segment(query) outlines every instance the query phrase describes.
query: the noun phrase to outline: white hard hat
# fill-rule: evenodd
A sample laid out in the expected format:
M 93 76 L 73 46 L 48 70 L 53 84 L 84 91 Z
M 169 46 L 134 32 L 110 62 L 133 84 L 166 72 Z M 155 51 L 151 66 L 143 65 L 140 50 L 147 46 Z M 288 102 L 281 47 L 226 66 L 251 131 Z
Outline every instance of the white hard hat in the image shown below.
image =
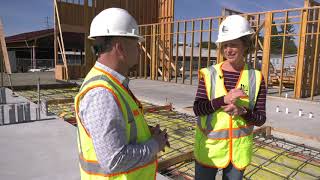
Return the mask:
M 90 39 L 94 39 L 95 37 L 104 36 L 118 36 L 131 37 L 135 37 L 139 39 L 139 41 L 143 41 L 143 37 L 141 35 L 140 37 L 138 26 L 136 21 L 126 10 L 118 8 L 109 8 L 102 11 L 96 16 L 94 18 L 92 21 L 90 28 L 90 35 L 87 37 Z
M 236 39 L 246 35 L 253 34 L 254 32 L 250 26 L 248 21 L 243 17 L 239 15 L 232 15 L 227 17 L 226 18 L 226 19 L 222 21 L 222 22 L 219 27 L 219 31 L 218 38 L 216 42 L 217 43 L 219 43 Z

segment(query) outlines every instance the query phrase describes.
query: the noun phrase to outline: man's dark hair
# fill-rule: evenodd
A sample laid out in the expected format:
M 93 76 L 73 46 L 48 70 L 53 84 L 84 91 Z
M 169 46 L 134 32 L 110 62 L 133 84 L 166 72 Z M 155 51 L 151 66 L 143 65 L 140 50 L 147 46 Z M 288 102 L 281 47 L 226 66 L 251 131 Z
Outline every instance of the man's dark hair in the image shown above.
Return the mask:
M 98 55 L 105 52 L 110 52 L 112 49 L 112 37 L 97 37 L 94 42 L 93 46 L 93 50 L 94 54 Z

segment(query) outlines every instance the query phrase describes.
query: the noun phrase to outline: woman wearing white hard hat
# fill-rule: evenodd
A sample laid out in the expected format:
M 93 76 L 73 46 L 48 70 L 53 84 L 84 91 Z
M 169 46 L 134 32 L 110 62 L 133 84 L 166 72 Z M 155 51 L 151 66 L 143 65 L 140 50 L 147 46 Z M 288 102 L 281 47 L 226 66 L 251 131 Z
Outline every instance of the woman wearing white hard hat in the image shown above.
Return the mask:
M 250 67 L 244 60 L 253 48 L 251 39 L 253 32 L 247 20 L 241 16 L 237 15 L 230 15 L 220 24 L 217 43 L 221 44 L 221 52 L 224 58 L 223 62 L 200 70 L 199 75 L 199 83 L 196 98 L 194 104 L 194 113 L 199 116 L 196 127 L 195 148 L 194 153 L 196 161 L 195 168 L 195 179 L 204 180 L 208 179 L 212 180 L 216 175 L 218 168 L 223 169 L 223 179 L 231 179 L 233 180 L 242 179 L 245 168 L 250 164 L 252 156 L 253 134 L 253 127 L 264 125 L 266 118 L 265 108 L 266 96 L 266 88 L 261 72 Z

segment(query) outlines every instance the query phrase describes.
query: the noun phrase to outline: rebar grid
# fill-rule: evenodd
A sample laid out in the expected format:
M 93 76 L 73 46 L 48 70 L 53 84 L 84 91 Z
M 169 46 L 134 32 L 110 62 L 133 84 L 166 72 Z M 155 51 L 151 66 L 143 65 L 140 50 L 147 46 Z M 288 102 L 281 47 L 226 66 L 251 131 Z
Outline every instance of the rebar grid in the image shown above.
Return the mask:
M 255 143 L 253 149 L 253 159 L 251 163 L 247 168 L 245 172 L 244 179 L 305 179 L 320 179 L 320 151 L 310 149 L 303 145 L 293 144 L 287 141 L 273 137 L 267 138 L 257 136 L 255 139 Z M 169 177 L 173 179 L 192 179 L 194 176 L 194 161 L 188 162 L 180 163 L 169 168 L 166 171 L 160 172 L 165 176 Z
M 170 148 L 166 147 L 164 152 L 160 152 L 160 160 L 168 159 L 168 158 L 172 157 L 181 153 L 185 153 L 193 149 L 194 135 L 194 124 L 189 121 L 193 121 L 194 117 L 179 113 L 172 111 L 168 111 L 162 110 L 164 111 L 159 111 L 155 113 L 145 113 L 145 117 L 149 125 L 154 126 L 157 124 L 160 124 L 161 129 L 167 129 L 169 136 Z M 189 122 L 185 121 L 188 120 Z
M 246 169 L 244 177 L 246 179 L 320 179 L 320 150 L 314 148 L 277 138 L 272 136 L 267 138 L 260 136 L 256 136 L 253 148 L 253 158 L 251 163 Z M 154 126 L 160 124 L 161 129 L 167 129 L 169 136 L 169 141 L 172 147 L 164 149 L 166 151 L 159 154 L 160 160 L 167 160 L 187 152 L 193 149 L 194 139 L 194 130 L 196 119 L 196 117 L 165 109 L 152 112 L 146 112 L 145 117 L 149 125 Z M 190 160 L 172 166 L 161 172 L 164 175 L 176 179 L 192 179 L 194 176 L 194 161 Z M 54 113 L 66 119 L 70 117 L 74 117 L 74 110 L 73 103 L 64 103 L 60 104 L 49 104 L 49 112 Z M 73 89 L 64 89 L 43 91 L 43 95 L 46 97 L 50 97 L 58 94 L 75 93 Z M 159 107 L 148 103 L 143 103 L 144 108 L 146 109 L 154 107 Z M 20 91 L 25 95 L 32 98 L 32 91 Z
M 60 99 L 65 99 L 74 98 L 77 93 L 78 93 L 79 89 L 80 88 L 75 87 L 73 88 L 66 88 L 48 89 L 41 89 L 40 91 L 40 95 L 41 99 L 49 100 Z M 35 90 L 18 90 L 15 92 L 33 102 L 36 102 L 38 97 L 38 92 Z

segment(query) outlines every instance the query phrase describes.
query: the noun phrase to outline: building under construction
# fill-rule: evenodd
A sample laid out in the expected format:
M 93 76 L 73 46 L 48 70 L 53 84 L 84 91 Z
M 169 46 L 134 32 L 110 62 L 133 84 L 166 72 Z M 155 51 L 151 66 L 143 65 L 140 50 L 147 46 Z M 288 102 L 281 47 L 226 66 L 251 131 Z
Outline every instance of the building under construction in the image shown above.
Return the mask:
M 231 9 L 223 9 L 221 16 L 184 20 L 174 19 L 175 4 L 174 0 L 53 0 L 54 8 L 54 28 L 46 30 L 15 35 L 4 39 L 1 25 L 1 53 L 6 71 L 9 76 L 1 75 L 0 106 L 0 135 L 7 138 L 0 140 L 0 144 L 8 147 L 0 150 L 0 154 L 18 150 L 15 156 L 27 162 L 33 159 L 23 157 L 23 143 L 29 137 L 34 137 L 34 144 L 39 144 L 40 157 L 35 155 L 35 166 L 43 171 L 37 174 L 24 168 L 15 169 L 10 164 L 0 172 L 0 177 L 15 178 L 46 179 L 46 174 L 53 174 L 44 168 L 54 168 L 71 179 L 78 179 L 78 175 L 77 158 L 76 149 L 70 150 L 75 143 L 75 130 L 74 99 L 85 76 L 95 63 L 96 58 L 91 49 L 92 42 L 87 39 L 91 20 L 102 10 L 111 7 L 119 7 L 127 10 L 135 17 L 145 41 L 140 44 L 142 50 L 138 70 L 129 73 L 133 80 L 131 88 L 143 102 L 145 116 L 149 126 L 158 124 L 168 130 L 171 147 L 159 154 L 158 179 L 194 179 L 194 162 L 193 149 L 196 118 L 193 114 L 192 103 L 198 81 L 198 72 L 200 68 L 206 67 L 223 61 L 222 54 L 218 54 L 220 47 L 214 43 L 217 37 L 219 24 L 229 14 L 241 14 L 248 19 L 255 32 L 255 49 L 246 59 L 247 63 L 262 71 L 268 88 L 267 124 L 254 130 L 254 153 L 252 162 L 244 173 L 244 179 L 320 179 L 320 135 L 317 130 L 319 123 L 320 81 L 319 38 L 320 30 L 320 5 L 317 1 L 305 0 L 304 6 L 300 8 L 250 13 L 239 12 Z M 54 72 L 40 72 L 34 76 L 34 81 L 29 83 L 28 75 L 15 75 L 12 71 L 24 72 L 42 67 L 54 68 Z M 71 166 L 59 169 L 61 165 L 52 160 L 47 159 L 48 155 L 57 156 L 56 160 L 65 159 L 65 166 Z M 40 134 L 45 137 L 50 135 L 47 149 L 41 149 L 48 143 L 38 138 Z M 10 157 L 5 157 L 0 161 L 1 165 L 10 161 Z M 27 147 L 25 151 L 32 153 L 33 147 Z M 41 167 L 36 161 L 47 161 Z M 41 128 L 37 133 L 33 132 L 34 127 Z M 46 80 L 46 76 L 51 76 L 54 78 Z M 25 80 L 26 84 L 17 85 Z M 53 118 L 58 121 L 46 121 Z M 23 128 L 21 135 L 18 128 Z M 54 175 L 55 179 L 63 177 Z M 67 149 L 59 149 L 64 145 Z M 17 64 L 14 70 L 12 64 Z M 183 87 L 186 92 L 180 92 Z M 11 139 L 11 145 L 7 139 Z
M 222 61 L 222 55 L 216 53 L 219 48 L 213 43 L 216 39 L 219 24 L 226 15 L 241 13 L 225 8 L 222 16 L 185 20 L 174 20 L 174 0 L 150 1 L 96 1 L 90 2 L 86 1 L 82 4 L 65 1 L 56 1 L 55 6 L 55 58 L 59 52 L 65 52 L 63 34 L 69 32 L 82 33 L 84 37 L 88 35 L 90 23 L 93 17 L 103 9 L 110 7 L 120 7 L 128 10 L 137 20 L 140 25 L 140 31 L 146 40 L 141 46 L 143 53 L 141 57 L 139 69 L 131 74 L 135 77 L 187 84 L 197 84 L 197 73 L 200 68 Z M 320 74 L 318 45 L 319 33 L 319 10 L 318 3 L 313 1 L 305 1 L 305 5 L 301 8 L 253 13 L 242 13 L 247 18 L 256 32 L 255 45 L 255 50 L 248 58 L 248 62 L 262 71 L 269 87 L 277 91 L 277 96 L 284 96 L 283 91 L 291 90 L 290 97 L 297 98 L 313 97 L 319 94 L 320 88 Z M 56 65 L 56 79 L 68 80 L 71 73 L 74 78 L 83 78 L 96 61 L 90 49 L 90 40 L 84 38 L 85 63 L 77 66 L 69 65 L 66 59 L 65 65 Z

